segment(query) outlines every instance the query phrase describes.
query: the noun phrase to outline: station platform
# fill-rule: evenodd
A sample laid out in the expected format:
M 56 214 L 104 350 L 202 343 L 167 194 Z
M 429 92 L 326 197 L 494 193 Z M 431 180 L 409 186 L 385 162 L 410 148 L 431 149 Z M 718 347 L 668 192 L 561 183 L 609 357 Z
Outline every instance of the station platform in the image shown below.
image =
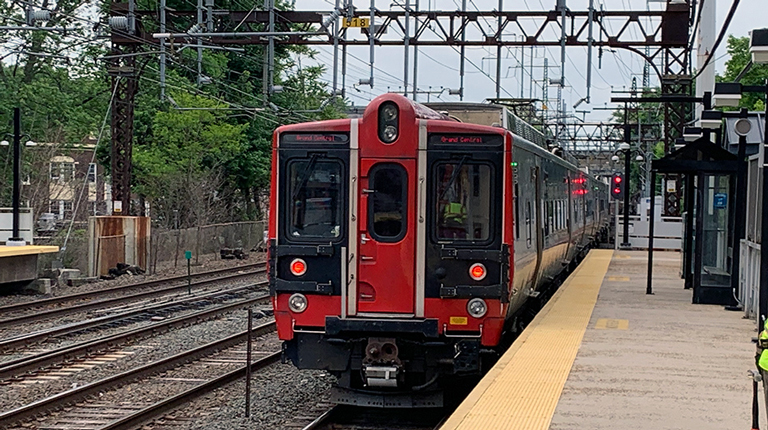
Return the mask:
M 674 252 L 659 252 L 654 254 L 654 295 L 646 295 L 646 253 L 641 251 L 592 250 L 538 315 L 440 429 L 444 430 L 465 429 L 649 429 L 751 429 L 752 382 L 746 372 L 754 367 L 755 345 L 750 341 L 756 334 L 754 322 L 742 319 L 742 313 L 725 311 L 722 306 L 691 304 L 692 292 L 684 289 L 679 275 L 681 254 Z M 765 428 L 765 417 L 761 416 L 761 425 Z
M 28 245 L 26 246 L 0 246 L 0 288 L 7 286 L 12 286 L 29 283 L 37 279 L 37 262 L 39 254 L 52 253 L 59 251 L 59 246 L 40 246 Z

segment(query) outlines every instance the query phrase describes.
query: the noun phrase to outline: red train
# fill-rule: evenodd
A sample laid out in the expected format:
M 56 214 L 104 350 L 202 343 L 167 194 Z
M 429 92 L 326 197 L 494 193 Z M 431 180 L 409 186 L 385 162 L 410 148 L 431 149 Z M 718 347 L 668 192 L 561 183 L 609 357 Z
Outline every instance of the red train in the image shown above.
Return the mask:
M 302 369 L 323 369 L 339 377 L 335 401 L 368 406 L 440 406 L 446 377 L 480 374 L 484 355 L 494 357 L 503 332 L 519 329 L 518 316 L 523 304 L 576 259 L 607 228 L 608 187 L 557 156 L 498 127 L 463 123 L 398 95 L 388 94 L 373 99 L 360 119 L 342 119 L 282 126 L 274 132 L 269 233 L 269 278 L 279 338 L 284 341 L 284 357 Z

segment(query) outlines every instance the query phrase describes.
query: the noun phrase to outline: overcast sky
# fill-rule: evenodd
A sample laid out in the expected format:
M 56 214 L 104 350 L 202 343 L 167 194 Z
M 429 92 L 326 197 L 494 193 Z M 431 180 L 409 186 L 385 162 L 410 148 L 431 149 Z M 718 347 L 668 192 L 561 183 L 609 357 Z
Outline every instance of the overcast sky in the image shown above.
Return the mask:
M 351 85 L 368 76 L 368 47 L 350 47 L 346 84 L 348 97 L 356 104 L 365 104 L 374 96 L 389 90 L 396 91 L 402 86 L 404 56 L 402 47 L 377 47 L 375 57 L 375 87 L 361 86 L 358 93 Z M 589 110 L 606 106 L 610 101 L 612 87 L 616 90 L 630 88 L 632 77 L 637 77 L 638 85 L 642 83 L 643 59 L 627 51 L 604 52 L 601 69 L 597 64 L 597 50 L 593 49 L 592 105 L 582 104 L 578 110 Z M 421 47 L 419 58 L 418 83 L 419 90 L 446 88 L 459 88 L 459 54 L 450 47 Z M 495 48 L 468 48 L 465 79 L 465 101 L 482 101 L 495 95 Z M 566 48 L 567 56 L 565 71 L 567 85 L 563 96 L 569 109 L 586 94 L 587 51 L 585 47 Z M 765 27 L 764 0 L 742 0 L 727 33 L 745 37 L 750 29 Z M 520 49 L 511 48 L 502 53 L 502 97 L 520 97 L 521 73 L 519 66 Z M 559 76 L 560 47 L 534 48 L 534 97 L 541 98 L 544 55 L 548 57 L 550 78 Z M 554 0 L 504 0 L 504 10 L 554 10 Z M 603 8 L 613 11 L 646 9 L 646 0 L 603 0 Z M 421 0 L 420 9 L 452 11 L 460 9 L 461 0 Z M 296 10 L 333 10 L 333 0 L 296 0 Z M 320 61 L 328 66 L 325 80 L 331 81 L 332 46 L 317 46 Z M 720 29 L 731 5 L 731 0 L 705 0 L 717 2 L 717 33 Z M 468 0 L 468 10 L 494 10 L 498 5 L 498 0 Z M 525 49 L 524 96 L 530 95 L 530 48 Z M 725 39 L 716 53 L 716 71 L 721 72 L 727 59 Z M 567 0 L 567 6 L 572 10 L 587 10 L 589 0 Z M 587 114 L 587 119 L 596 121 L 608 118 L 609 112 L 597 109 Z M 392 1 L 376 0 L 376 8 L 389 11 Z M 356 3 L 358 10 L 369 10 L 370 1 Z M 550 87 L 549 94 L 553 109 L 557 87 Z M 458 97 L 445 93 L 440 97 L 446 101 L 458 101 Z M 653 10 L 659 10 L 665 5 L 653 1 L 649 6 Z M 651 86 L 658 85 L 658 78 L 651 72 Z M 411 83 L 413 71 L 411 55 L 409 77 Z M 558 38 L 552 32 L 547 40 Z M 595 0 L 595 7 L 599 10 L 599 1 Z M 421 95 L 419 100 L 425 100 L 427 95 Z M 485 26 L 493 25 L 492 21 Z

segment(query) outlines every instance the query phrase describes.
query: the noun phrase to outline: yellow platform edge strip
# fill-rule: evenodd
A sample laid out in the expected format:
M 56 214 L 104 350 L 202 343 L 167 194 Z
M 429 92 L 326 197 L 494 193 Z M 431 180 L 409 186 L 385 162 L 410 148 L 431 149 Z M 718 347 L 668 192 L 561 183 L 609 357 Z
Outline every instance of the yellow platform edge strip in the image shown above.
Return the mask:
M 443 425 L 440 430 L 483 430 L 504 429 L 543 430 L 549 427 L 562 391 L 576 356 L 596 303 L 600 288 L 613 255 L 613 250 L 592 250 L 508 350 Z
M 34 255 L 46 253 L 52 253 L 60 251 L 58 246 L 37 246 L 33 245 L 21 246 L 6 246 L 2 245 L 4 246 L 0 246 L 0 258 L 5 257 L 19 256 L 30 255 Z

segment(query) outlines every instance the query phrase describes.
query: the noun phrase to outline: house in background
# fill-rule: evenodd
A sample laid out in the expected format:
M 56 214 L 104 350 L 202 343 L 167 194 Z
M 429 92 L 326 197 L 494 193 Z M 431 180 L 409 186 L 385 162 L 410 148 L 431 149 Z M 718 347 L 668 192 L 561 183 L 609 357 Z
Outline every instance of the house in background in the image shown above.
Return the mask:
M 35 209 L 39 221 L 38 225 L 39 229 L 47 229 L 43 225 L 48 224 L 47 230 L 55 229 L 54 224 L 72 220 L 73 214 L 77 208 L 76 222 L 86 222 L 89 216 L 111 214 L 111 209 L 108 204 L 111 200 L 109 185 L 104 176 L 104 169 L 95 161 L 96 138 L 87 138 L 82 142 L 72 145 L 65 145 L 54 143 L 39 143 L 35 148 L 33 165 L 39 166 L 37 173 L 32 176 L 29 182 L 29 192 L 23 191 L 24 196 Z

